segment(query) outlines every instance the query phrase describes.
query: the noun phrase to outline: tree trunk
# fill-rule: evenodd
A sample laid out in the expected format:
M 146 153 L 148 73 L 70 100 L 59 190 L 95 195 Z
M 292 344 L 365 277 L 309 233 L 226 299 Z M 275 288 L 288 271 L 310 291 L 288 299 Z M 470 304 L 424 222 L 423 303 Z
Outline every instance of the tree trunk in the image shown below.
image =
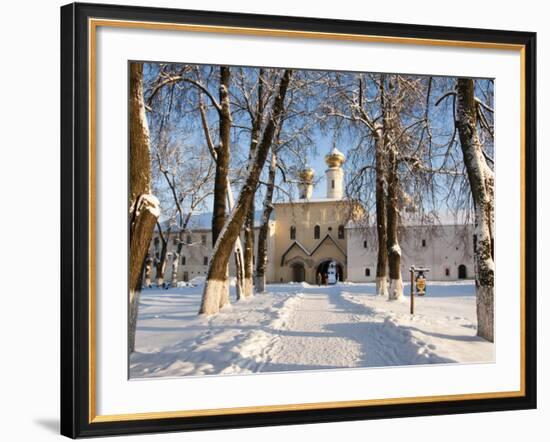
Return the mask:
M 178 275 L 179 263 L 179 256 L 180 256 L 176 251 L 172 253 L 172 266 L 171 283 L 171 287 L 177 287 L 178 280 L 177 275 Z
M 475 208 L 475 252 L 474 256 L 476 273 L 477 335 L 493 342 L 494 340 L 494 264 L 491 245 L 493 240 L 494 206 L 494 174 L 487 164 L 483 152 L 477 129 L 477 116 L 474 92 L 474 81 L 470 79 L 457 79 L 457 126 L 463 155 Z
M 254 188 L 254 196 L 251 201 L 245 220 L 244 229 L 244 270 L 243 293 L 244 297 L 248 297 L 253 295 L 254 285 L 254 254 L 255 250 L 254 243 L 255 199 L 255 195 L 257 188 Z M 260 68 L 259 72 L 256 113 L 252 114 L 252 125 L 249 156 L 249 169 L 251 166 L 251 162 L 255 155 L 261 130 L 263 120 L 264 106 L 263 90 L 264 86 L 264 70 Z
M 245 219 L 244 232 L 244 264 L 243 297 L 248 297 L 253 295 L 254 262 L 254 212 L 255 208 L 254 199 L 253 197 Z
M 128 349 L 129 353 L 133 352 L 135 347 L 135 336 L 139 302 L 139 296 L 142 281 L 141 276 L 155 224 L 160 214 L 159 201 L 151 193 L 151 159 L 149 141 L 149 132 L 144 107 L 142 84 L 142 63 L 130 63 L 130 101 L 129 105 L 130 115 L 129 128 L 130 150 L 130 196 L 129 201 L 130 229 L 129 286 L 128 342 Z
M 157 287 L 163 287 L 164 283 L 164 278 L 167 260 L 168 240 L 162 234 L 160 225 L 157 222 L 157 227 L 159 230 L 161 241 L 161 249 L 159 257 L 156 262 L 156 281 Z
M 216 168 L 214 188 L 213 214 L 212 221 L 212 244 L 215 245 L 220 234 L 225 224 L 227 216 L 227 200 L 230 189 L 228 173 L 229 173 L 230 151 L 230 134 L 232 123 L 229 92 L 230 80 L 230 68 L 225 66 L 220 66 L 220 78 L 219 97 L 221 109 L 219 113 L 219 144 L 216 149 Z M 216 300 L 217 308 L 229 302 L 228 269 L 224 269 L 224 284 L 218 283 L 218 289 L 220 292 Z M 206 284 L 208 286 L 208 277 Z
M 403 285 L 400 266 L 401 262 L 401 251 L 398 240 L 398 223 L 399 217 L 398 194 L 398 187 L 399 185 L 397 173 L 397 153 L 394 145 L 388 149 L 388 188 L 387 195 L 388 199 L 387 210 L 387 244 L 390 282 L 389 295 L 389 300 L 398 300 L 402 298 L 403 294 Z
M 144 278 L 145 279 L 144 283 L 147 288 L 151 288 L 152 284 L 151 277 L 153 260 L 148 256 L 145 261 Z
M 236 282 L 235 280 L 236 301 L 240 300 L 244 298 L 244 261 L 242 249 L 242 245 L 239 237 L 235 244 L 234 249 L 233 258 L 234 256 L 235 269 L 236 275 L 235 273 Z M 229 302 L 229 285 L 227 291 L 221 294 L 220 301 L 220 308 Z
M 258 237 L 258 246 L 256 269 L 256 278 L 255 285 L 257 293 L 265 293 L 265 273 L 267 265 L 267 253 L 268 249 L 267 242 L 269 230 L 269 221 L 273 208 L 272 201 L 275 184 L 277 158 L 276 153 L 272 152 L 270 165 L 269 169 L 267 186 L 263 204 L 262 221 Z
M 401 251 L 398 240 L 399 206 L 398 198 L 399 194 L 398 161 L 398 147 L 392 139 L 399 124 L 398 119 L 399 117 L 395 107 L 393 96 L 396 86 L 391 75 L 386 83 L 385 76 L 382 76 L 380 85 L 381 103 L 383 122 L 383 136 L 384 152 L 387 159 L 386 169 L 387 179 L 387 187 L 386 194 L 387 198 L 386 209 L 386 215 L 387 247 L 390 285 L 388 296 L 388 300 L 398 300 L 402 298 L 403 294 L 403 285 L 400 266 L 401 262 Z
M 220 113 L 219 130 L 219 144 L 216 150 L 216 168 L 214 188 L 213 214 L 212 223 L 212 244 L 215 244 L 219 235 L 225 224 L 227 213 L 227 208 L 226 204 L 228 185 L 228 178 L 230 154 L 230 133 L 232 122 L 229 93 L 230 75 L 230 68 L 221 66 L 220 69 L 220 79 L 219 96 L 221 109 Z
M 388 264 L 387 234 L 386 207 L 385 175 L 384 158 L 385 154 L 383 134 L 378 129 L 375 141 L 376 143 L 375 165 L 376 179 L 376 224 L 378 244 L 376 283 L 377 295 L 382 296 L 388 296 L 388 280 L 387 276 Z
M 236 299 L 239 300 L 244 297 L 244 261 L 242 244 L 240 236 L 238 236 L 235 242 L 233 255 L 235 264 L 236 280 L 235 291 L 236 289 Z M 229 181 L 227 187 L 227 202 L 230 210 L 232 210 L 234 206 L 234 199 L 232 190 Z M 220 308 L 229 303 L 229 285 L 226 285 L 227 289 L 220 295 Z M 227 270 L 227 275 L 229 275 L 229 270 Z
M 216 314 L 219 310 L 219 301 L 220 291 L 227 282 L 226 274 L 228 261 L 235 242 L 240 233 L 247 213 L 256 190 L 262 169 L 272 142 L 276 127 L 280 122 L 285 97 L 292 73 L 292 70 L 285 70 L 280 82 L 278 92 L 273 105 L 272 114 L 265 128 L 262 139 L 257 148 L 245 181 L 239 195 L 237 203 L 216 242 L 208 271 L 207 280 L 204 288 L 202 301 L 199 313 L 204 314 Z

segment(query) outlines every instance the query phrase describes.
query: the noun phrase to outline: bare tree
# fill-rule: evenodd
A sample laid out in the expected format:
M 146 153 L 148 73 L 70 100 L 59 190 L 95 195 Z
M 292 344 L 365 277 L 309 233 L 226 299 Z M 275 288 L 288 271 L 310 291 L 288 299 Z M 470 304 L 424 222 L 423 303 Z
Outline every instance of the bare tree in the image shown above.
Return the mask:
M 133 352 L 135 347 L 135 336 L 143 269 L 155 224 L 160 214 L 159 202 L 151 193 L 151 159 L 149 141 L 149 131 L 145 113 L 142 82 L 143 70 L 143 63 L 130 63 L 130 115 L 129 128 L 130 150 L 130 190 L 129 205 L 130 223 L 129 304 L 128 327 L 128 349 L 129 353 Z
M 456 118 L 461 147 L 469 181 L 475 210 L 475 226 L 474 249 L 475 253 L 477 314 L 478 326 L 477 331 L 478 335 L 490 341 L 494 341 L 494 271 L 493 248 L 494 216 L 494 173 L 488 165 L 486 157 L 478 132 L 478 125 L 485 124 L 480 117 L 482 102 L 475 97 L 474 80 L 458 78 L 456 86 L 457 99 L 456 108 Z
M 173 259 L 181 256 L 184 237 L 188 230 L 188 224 L 194 212 L 204 206 L 206 199 L 213 195 L 212 241 L 219 235 L 219 228 L 232 205 L 232 193 L 229 178 L 229 152 L 230 134 L 232 121 L 229 98 L 230 68 L 220 67 L 218 76 L 203 72 L 198 67 L 175 64 L 162 64 L 150 84 L 148 103 L 150 111 L 159 113 L 158 122 L 159 133 L 156 145 L 156 163 L 157 169 L 165 184 L 168 204 L 171 209 L 171 223 L 178 226 L 179 232 L 176 249 L 172 254 L 172 286 L 177 285 L 179 259 Z M 194 131 L 193 121 L 201 126 L 205 137 L 205 148 L 207 153 L 197 146 L 194 138 L 188 148 L 181 140 Z M 209 123 L 209 108 L 213 118 L 217 123 L 219 142 L 215 145 Z M 213 84 L 218 86 L 218 100 L 210 90 Z M 180 134 L 175 140 L 170 140 L 169 134 Z M 203 97 L 207 97 L 210 107 L 204 103 Z M 222 303 L 227 303 L 230 299 L 223 299 Z M 203 80 L 203 73 L 207 76 Z
M 411 175 L 431 173 L 430 168 L 417 166 L 424 163 L 423 153 L 428 143 L 423 133 L 429 130 L 426 113 L 430 82 L 427 78 L 388 74 L 347 74 L 335 73 L 328 87 L 330 98 L 324 106 L 324 115 L 336 122 L 333 126 L 334 133 L 351 132 L 352 138 L 357 140 L 357 146 L 347 151 L 352 172 L 346 191 L 352 200 L 359 200 L 367 206 L 373 195 L 370 189 L 374 188 L 374 208 L 376 213 L 377 253 L 377 294 L 387 295 L 389 299 L 398 299 L 402 296 L 403 286 L 400 268 L 401 252 L 399 244 L 400 226 L 402 222 L 402 209 L 409 199 L 405 185 L 412 181 Z M 371 229 L 371 219 L 367 208 L 364 226 L 365 236 Z M 415 196 L 419 203 L 423 203 L 423 189 L 415 188 Z M 416 160 L 414 168 L 405 163 L 412 158 Z M 390 285 L 388 289 L 388 275 Z
M 399 244 L 398 231 L 400 207 L 398 198 L 400 190 L 398 171 L 398 161 L 399 147 L 395 140 L 399 117 L 396 102 L 400 97 L 394 92 L 398 85 L 396 79 L 391 76 L 387 78 L 383 75 L 380 81 L 380 94 L 384 143 L 387 160 L 387 184 L 386 225 L 387 235 L 386 239 L 388 258 L 390 285 L 389 290 L 389 299 L 394 300 L 400 299 L 403 294 L 403 285 L 400 266 L 401 260 L 401 250 Z
M 243 250 L 240 237 L 237 237 L 234 246 L 234 257 L 236 276 L 236 297 L 238 301 L 243 297 L 244 287 L 244 261 Z M 211 136 L 210 127 L 208 122 L 206 108 L 201 98 L 199 98 L 199 109 L 201 117 L 201 123 L 207 144 L 208 147 L 213 159 L 217 165 L 218 154 L 218 150 L 215 146 Z M 226 179 L 226 199 L 229 210 L 232 210 L 234 205 L 234 198 L 229 175 L 227 172 Z M 229 303 L 229 291 L 226 290 L 220 300 L 220 307 Z M 216 168 L 216 177 L 218 172 L 218 168 Z M 229 163 L 229 159 L 227 159 L 228 165 Z
M 292 70 L 285 70 L 280 80 L 277 93 L 273 103 L 268 121 L 263 132 L 261 141 L 257 146 L 255 154 L 250 160 L 247 177 L 240 191 L 237 202 L 215 244 L 207 275 L 201 306 L 199 313 L 204 314 L 214 314 L 218 312 L 220 307 L 220 298 L 224 296 L 228 289 L 227 284 L 227 264 L 236 239 L 239 235 L 259 181 L 260 175 L 273 140 L 277 125 L 280 124 L 280 120 L 283 109 L 286 93 L 292 74 Z

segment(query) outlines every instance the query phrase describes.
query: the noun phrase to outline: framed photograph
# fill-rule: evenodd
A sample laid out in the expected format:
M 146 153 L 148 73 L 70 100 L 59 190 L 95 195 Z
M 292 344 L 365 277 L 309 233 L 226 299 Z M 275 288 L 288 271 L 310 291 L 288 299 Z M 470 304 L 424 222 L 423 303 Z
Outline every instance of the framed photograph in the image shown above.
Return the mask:
M 61 434 L 71 437 L 228 428 L 536 408 L 536 54 L 535 33 L 106 5 L 72 4 L 61 7 Z

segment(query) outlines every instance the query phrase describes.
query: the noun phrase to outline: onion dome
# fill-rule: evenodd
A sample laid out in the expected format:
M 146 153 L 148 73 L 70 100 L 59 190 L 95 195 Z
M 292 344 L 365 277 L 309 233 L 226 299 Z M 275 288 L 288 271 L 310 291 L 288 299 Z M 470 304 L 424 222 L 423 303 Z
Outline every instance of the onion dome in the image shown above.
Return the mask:
M 298 176 L 302 182 L 307 183 L 311 183 L 313 180 L 314 175 L 314 171 L 315 170 L 310 167 L 306 166 L 306 167 L 298 172 Z
M 345 161 L 345 157 L 335 146 L 325 157 L 325 161 L 328 167 L 341 167 L 342 165 Z

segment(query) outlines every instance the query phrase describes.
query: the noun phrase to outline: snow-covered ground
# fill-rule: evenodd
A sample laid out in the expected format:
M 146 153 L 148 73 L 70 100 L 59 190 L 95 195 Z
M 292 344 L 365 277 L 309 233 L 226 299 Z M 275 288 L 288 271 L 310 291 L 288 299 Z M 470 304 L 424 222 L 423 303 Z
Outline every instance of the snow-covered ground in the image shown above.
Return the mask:
M 415 297 L 415 316 L 409 315 L 409 298 L 391 302 L 376 296 L 374 284 L 343 284 L 319 287 L 305 284 L 280 284 L 268 286 L 269 292 L 224 308 L 220 314 L 210 317 L 198 316 L 202 285 L 169 289 L 145 289 L 141 295 L 135 353 L 130 357 L 130 378 L 307 370 L 338 368 L 398 366 L 418 364 L 493 362 L 493 344 L 476 337 L 475 293 L 474 282 L 430 283 L 426 297 Z M 406 294 L 410 288 L 405 284 Z

